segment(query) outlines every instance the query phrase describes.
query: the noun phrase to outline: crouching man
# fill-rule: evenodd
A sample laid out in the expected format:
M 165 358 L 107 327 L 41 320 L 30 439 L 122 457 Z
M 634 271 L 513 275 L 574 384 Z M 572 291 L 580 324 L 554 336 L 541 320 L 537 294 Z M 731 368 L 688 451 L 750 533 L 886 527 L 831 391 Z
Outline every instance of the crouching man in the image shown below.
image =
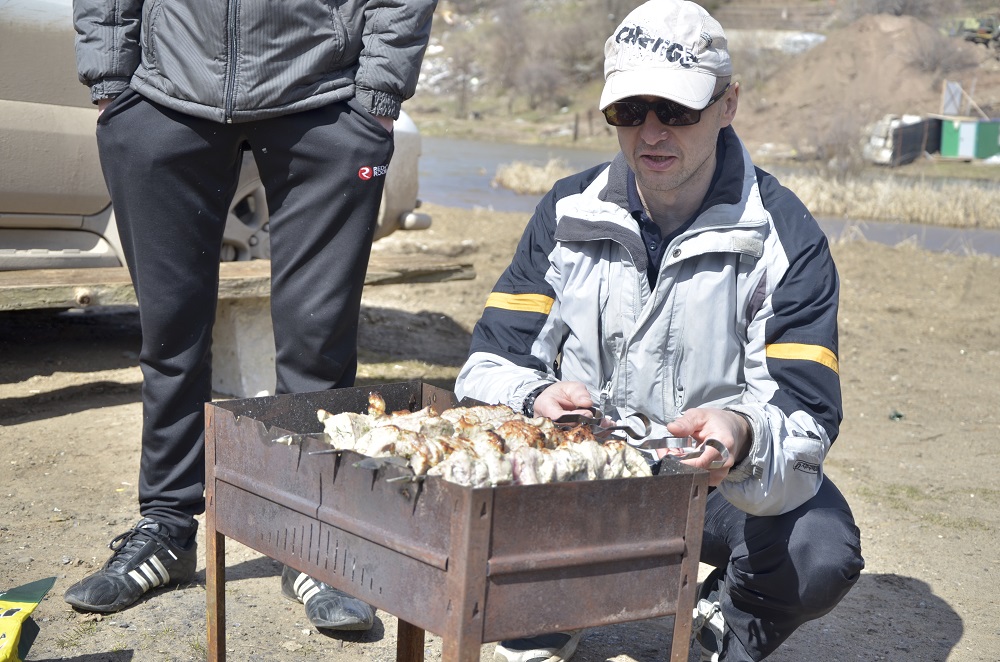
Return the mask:
M 825 236 L 801 201 L 769 174 L 755 167 L 732 126 L 739 98 L 723 29 L 700 5 L 676 0 L 651 0 L 632 11 L 605 43 L 605 85 L 599 105 L 609 124 L 616 127 L 621 151 L 612 161 L 559 181 L 538 205 L 509 267 L 497 282 L 474 332 L 470 355 L 457 380 L 456 394 L 553 418 L 596 406 L 619 422 L 641 413 L 652 419 L 651 434 L 720 439 L 730 453 L 721 468 L 709 469 L 724 458 L 714 447 L 687 463 L 711 471 L 701 560 L 715 568 L 699 590 L 694 626 L 704 660 L 763 660 L 805 622 L 828 613 L 855 584 L 863 567 L 859 534 L 847 502 L 823 470 L 823 461 L 838 433 L 842 412 L 837 349 L 838 276 Z M 566 661 L 578 646 L 579 631 L 499 643 L 495 662 Z

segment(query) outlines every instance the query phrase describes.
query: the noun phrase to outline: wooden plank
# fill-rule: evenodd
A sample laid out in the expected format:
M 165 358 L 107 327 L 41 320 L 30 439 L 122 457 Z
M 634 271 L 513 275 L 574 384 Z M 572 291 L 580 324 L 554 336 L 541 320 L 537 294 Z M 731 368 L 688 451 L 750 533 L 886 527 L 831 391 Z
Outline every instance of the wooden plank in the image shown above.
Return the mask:
M 113 268 L 28 270 L 0 272 L 0 311 L 52 308 L 83 308 L 99 305 L 135 305 L 136 301 L 127 268 Z M 374 254 L 370 261 L 365 281 L 366 286 L 415 282 L 436 282 L 474 279 L 476 274 L 473 265 L 437 257 L 418 255 L 390 255 Z M 265 298 L 269 296 L 270 261 L 265 260 L 220 263 L 219 299 Z

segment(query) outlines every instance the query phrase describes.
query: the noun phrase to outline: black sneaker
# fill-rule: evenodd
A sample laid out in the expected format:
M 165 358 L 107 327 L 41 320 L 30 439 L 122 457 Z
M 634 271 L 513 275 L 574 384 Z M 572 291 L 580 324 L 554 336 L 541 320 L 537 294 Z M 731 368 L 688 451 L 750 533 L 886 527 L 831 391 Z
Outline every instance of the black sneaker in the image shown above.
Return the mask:
M 341 630 L 369 630 L 373 627 L 375 611 L 373 607 L 361 600 L 330 586 L 292 568 L 284 565 L 281 580 L 282 594 L 289 599 L 296 600 L 304 604 L 307 617 L 312 625 L 318 629 Z
M 109 546 L 114 552 L 101 569 L 68 588 L 64 597 L 70 605 L 85 611 L 106 613 L 119 611 L 132 605 L 145 593 L 157 587 L 189 583 L 194 576 L 197 558 L 197 545 L 193 537 L 185 548 L 171 538 L 161 524 L 152 519 L 142 518 L 134 528 L 116 537 Z
M 494 653 L 494 662 L 564 662 L 570 659 L 574 653 L 581 638 L 583 630 L 564 632 L 557 632 L 533 637 L 502 641 L 497 644 Z
M 706 578 L 699 588 L 696 605 L 693 611 L 692 631 L 701 647 L 700 662 L 718 662 L 722 651 L 724 631 L 726 627 L 720 604 L 720 595 L 725 575 L 725 568 L 715 568 Z

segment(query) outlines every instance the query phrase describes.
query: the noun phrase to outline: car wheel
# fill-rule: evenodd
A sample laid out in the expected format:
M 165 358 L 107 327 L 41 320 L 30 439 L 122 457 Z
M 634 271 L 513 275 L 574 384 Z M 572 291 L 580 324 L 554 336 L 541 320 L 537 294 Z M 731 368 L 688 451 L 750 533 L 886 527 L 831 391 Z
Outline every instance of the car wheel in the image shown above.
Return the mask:
M 221 261 L 239 261 L 270 258 L 269 229 L 269 217 L 264 188 L 252 158 L 248 153 L 245 157 L 240 183 L 229 208 L 224 234 L 221 257 Z

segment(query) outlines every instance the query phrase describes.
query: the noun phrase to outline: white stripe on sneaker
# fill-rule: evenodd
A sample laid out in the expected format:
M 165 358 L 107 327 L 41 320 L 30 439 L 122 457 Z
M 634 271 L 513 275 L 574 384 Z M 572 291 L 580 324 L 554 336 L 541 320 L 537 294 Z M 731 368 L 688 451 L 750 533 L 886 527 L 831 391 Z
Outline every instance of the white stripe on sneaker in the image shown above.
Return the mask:
M 139 573 L 146 578 L 151 588 L 154 587 L 159 586 L 161 582 L 161 578 L 147 562 L 144 562 L 143 564 L 136 568 L 135 572 Z
M 154 556 L 127 574 L 140 586 L 144 593 L 156 587 L 169 583 L 169 573 L 158 558 Z
M 322 591 L 319 585 L 313 584 L 312 588 L 303 594 L 301 597 L 303 604 L 308 604 L 306 603 Z
M 147 579 L 138 569 L 128 572 L 128 576 L 132 578 L 140 587 L 144 593 L 148 591 L 152 588 Z
M 167 584 L 170 580 L 170 573 L 157 556 L 153 555 L 146 563 L 156 570 L 160 578 L 160 584 Z
M 309 586 L 303 587 L 303 584 L 314 582 L 307 574 L 300 572 L 294 581 L 293 586 L 296 593 L 300 598 L 303 592 L 308 590 Z
M 319 583 L 304 573 L 300 573 L 293 584 L 296 595 L 303 604 L 307 604 L 309 600 L 322 591 L 322 589 Z

